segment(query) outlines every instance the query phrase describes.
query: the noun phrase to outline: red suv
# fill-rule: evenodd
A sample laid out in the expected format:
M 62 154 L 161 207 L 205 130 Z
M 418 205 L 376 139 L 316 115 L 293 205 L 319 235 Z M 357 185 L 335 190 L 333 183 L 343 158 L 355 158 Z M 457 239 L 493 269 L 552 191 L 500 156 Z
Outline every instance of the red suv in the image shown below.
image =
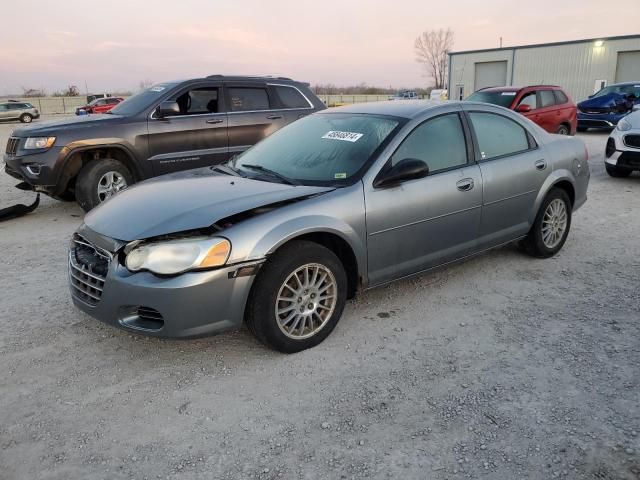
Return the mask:
M 108 97 L 106 98 L 99 98 L 94 100 L 85 106 L 79 107 L 76 110 L 76 115 L 81 115 L 80 110 L 84 110 L 85 113 L 90 114 L 95 113 L 93 114 L 103 113 L 107 112 L 124 100 L 123 98 L 119 97 Z
M 548 132 L 566 135 L 575 135 L 577 127 L 577 107 L 570 97 L 560 87 L 547 85 L 539 85 L 524 87 L 490 87 L 479 90 L 472 94 L 467 100 L 499 105 L 517 111 L 537 124 Z

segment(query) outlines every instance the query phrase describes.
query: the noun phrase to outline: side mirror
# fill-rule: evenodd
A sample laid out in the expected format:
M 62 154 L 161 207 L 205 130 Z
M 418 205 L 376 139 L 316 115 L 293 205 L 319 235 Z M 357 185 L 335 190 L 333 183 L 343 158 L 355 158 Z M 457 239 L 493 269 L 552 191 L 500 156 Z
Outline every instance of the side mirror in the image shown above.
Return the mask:
M 374 182 L 374 187 L 378 188 L 396 185 L 404 181 L 426 177 L 428 175 L 429 171 L 428 165 L 422 160 L 408 158 L 402 160 L 392 167 L 386 170 L 383 170 L 376 180 Z
M 521 104 L 516 107 L 516 111 L 520 113 L 527 113 L 531 111 L 532 109 L 530 105 L 526 104 Z
M 180 115 L 180 109 L 177 102 L 173 101 L 164 101 L 157 107 L 156 111 L 159 118 L 163 118 L 173 116 Z

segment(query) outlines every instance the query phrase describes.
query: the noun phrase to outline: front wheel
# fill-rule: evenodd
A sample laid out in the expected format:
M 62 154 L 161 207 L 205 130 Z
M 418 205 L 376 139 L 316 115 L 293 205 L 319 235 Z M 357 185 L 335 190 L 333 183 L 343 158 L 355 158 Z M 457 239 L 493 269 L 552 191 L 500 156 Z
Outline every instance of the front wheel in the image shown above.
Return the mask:
M 33 119 L 32 115 L 25 113 L 26 114 L 22 114 L 19 119 L 21 123 L 31 123 Z
M 624 178 L 628 177 L 631 173 L 631 170 L 625 169 L 621 169 L 607 163 L 605 163 L 606 172 L 607 172 L 609 176 L 616 178 Z
M 571 226 L 572 208 L 571 202 L 567 194 L 564 190 L 557 188 L 552 188 L 544 199 L 531 229 L 524 241 L 524 246 L 527 252 L 531 255 L 540 258 L 547 258 L 556 254 L 563 246 L 566 240 Z
M 129 169 L 121 162 L 114 159 L 106 158 L 93 161 L 86 165 L 80 172 L 76 181 L 75 192 L 76 199 L 83 210 L 87 212 L 114 195 L 134 183 L 134 179 Z
M 343 312 L 347 294 L 347 278 L 343 265 L 335 254 L 324 246 L 308 241 L 293 241 L 277 251 L 267 260 L 253 286 L 247 305 L 245 320 L 248 328 L 261 342 L 274 349 L 284 353 L 295 353 L 315 346 L 322 342 L 336 326 Z

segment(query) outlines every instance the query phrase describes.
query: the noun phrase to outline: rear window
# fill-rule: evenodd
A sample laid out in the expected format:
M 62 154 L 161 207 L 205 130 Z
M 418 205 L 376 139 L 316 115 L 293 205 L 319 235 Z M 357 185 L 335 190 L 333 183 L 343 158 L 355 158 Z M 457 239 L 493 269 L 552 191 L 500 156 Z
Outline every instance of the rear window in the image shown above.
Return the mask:
M 556 99 L 556 103 L 559 104 L 564 104 L 569 102 L 568 98 L 565 94 L 565 93 L 559 90 L 554 91 L 554 92 Z
M 266 89 L 260 88 L 229 87 L 230 109 L 232 111 L 243 111 L 266 110 L 270 109 L 268 95 Z
M 516 95 L 516 91 L 501 91 L 496 92 L 492 91 L 479 91 L 474 93 L 466 99 L 469 101 L 474 101 L 484 103 L 494 104 L 508 108 L 510 107 Z
M 287 86 L 274 86 L 278 96 L 283 104 L 284 108 L 311 108 L 311 106 L 304 96 L 295 88 Z

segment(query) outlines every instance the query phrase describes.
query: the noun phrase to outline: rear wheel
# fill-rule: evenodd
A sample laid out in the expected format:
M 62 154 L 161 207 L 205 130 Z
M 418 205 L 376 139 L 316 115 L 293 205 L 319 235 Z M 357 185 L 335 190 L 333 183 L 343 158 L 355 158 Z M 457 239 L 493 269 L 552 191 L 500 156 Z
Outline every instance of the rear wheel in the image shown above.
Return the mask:
M 618 178 L 624 178 L 628 177 L 631 173 L 631 170 L 617 168 L 616 166 L 611 165 L 607 163 L 605 163 L 605 167 L 607 172 L 611 177 Z
M 540 258 L 547 258 L 556 254 L 563 246 L 567 238 L 570 229 L 572 209 L 571 202 L 567 194 L 564 190 L 557 188 L 553 188 L 547 195 L 541 205 L 533 225 L 528 235 L 524 241 L 525 250 L 531 255 Z
M 561 125 L 560 125 L 556 131 L 556 134 L 563 135 L 570 135 L 570 130 L 568 126 L 563 124 Z
M 76 181 L 75 192 L 76 199 L 83 210 L 88 211 L 110 198 L 117 193 L 134 183 L 134 178 L 129 170 L 122 162 L 109 158 L 93 161 L 85 166 L 80 172 Z
M 19 118 L 20 122 L 25 123 L 31 123 L 33 119 L 32 115 L 31 115 L 27 113 L 23 113 Z
M 347 294 L 347 278 L 342 263 L 332 251 L 316 243 L 307 241 L 294 241 L 278 250 L 267 260 L 253 286 L 246 310 L 246 324 L 250 331 L 263 343 L 274 349 L 284 353 L 293 353 L 314 347 L 323 341 L 336 326 L 343 312 Z

